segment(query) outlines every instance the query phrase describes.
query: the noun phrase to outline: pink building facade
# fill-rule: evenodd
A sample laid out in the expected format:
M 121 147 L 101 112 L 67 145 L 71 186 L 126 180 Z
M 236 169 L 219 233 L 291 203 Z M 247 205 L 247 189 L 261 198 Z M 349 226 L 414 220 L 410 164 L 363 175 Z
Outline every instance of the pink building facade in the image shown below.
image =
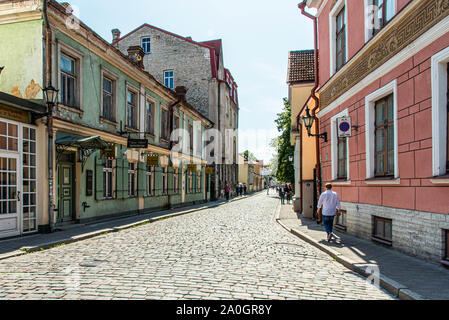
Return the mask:
M 318 93 L 321 107 L 317 113 L 320 123 L 320 133 L 328 132 L 328 142 L 321 140 L 319 149 L 322 167 L 322 182 L 333 182 L 335 192 L 339 193 L 345 213 L 338 221 L 338 226 L 348 233 L 371 240 L 408 254 L 447 265 L 449 258 L 449 129 L 449 0 L 306 0 L 306 11 L 311 12 L 315 9 L 318 24 L 319 72 L 320 77 Z M 352 125 L 350 137 L 339 137 L 338 123 L 349 119 Z

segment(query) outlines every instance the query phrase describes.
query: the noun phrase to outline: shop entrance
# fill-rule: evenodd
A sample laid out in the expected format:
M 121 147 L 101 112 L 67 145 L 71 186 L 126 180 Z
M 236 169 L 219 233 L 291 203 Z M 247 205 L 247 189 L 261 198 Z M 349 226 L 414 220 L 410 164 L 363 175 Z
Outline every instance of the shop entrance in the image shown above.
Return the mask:
M 18 173 L 19 155 L 7 155 L 0 153 L 0 237 L 5 237 L 19 235 L 20 233 L 20 221 L 19 217 L 20 207 L 20 195 Z
M 63 224 L 73 222 L 75 219 L 75 189 L 74 185 L 75 179 L 74 171 L 75 165 L 75 152 L 64 152 L 60 157 L 57 168 L 58 188 L 57 220 L 57 223 Z

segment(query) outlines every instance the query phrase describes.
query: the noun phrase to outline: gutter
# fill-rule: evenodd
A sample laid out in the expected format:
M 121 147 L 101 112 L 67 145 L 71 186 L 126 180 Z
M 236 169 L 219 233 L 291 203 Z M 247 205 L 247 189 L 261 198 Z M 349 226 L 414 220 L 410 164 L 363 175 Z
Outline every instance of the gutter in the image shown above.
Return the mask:
M 320 148 L 320 140 L 319 133 L 320 129 L 319 120 L 316 116 L 316 111 L 320 108 L 320 103 L 319 99 L 316 95 L 316 91 L 319 85 L 319 72 L 318 49 L 318 34 L 317 17 L 312 15 L 305 11 L 306 4 L 306 0 L 302 1 L 297 7 L 301 10 L 301 14 L 313 20 L 314 24 L 314 41 L 315 63 L 315 86 L 311 89 L 311 94 L 303 107 L 300 111 L 297 117 L 297 126 L 302 129 L 302 125 L 299 124 L 300 115 L 303 111 L 311 98 L 315 101 L 315 106 L 312 111 L 312 115 L 315 121 L 316 147 L 316 162 L 318 186 L 319 193 L 321 193 L 322 188 L 321 173 Z M 302 184 L 301 186 L 301 197 L 302 195 Z M 302 180 L 302 171 L 301 173 L 301 182 Z M 302 169 L 302 163 L 301 165 L 301 171 Z

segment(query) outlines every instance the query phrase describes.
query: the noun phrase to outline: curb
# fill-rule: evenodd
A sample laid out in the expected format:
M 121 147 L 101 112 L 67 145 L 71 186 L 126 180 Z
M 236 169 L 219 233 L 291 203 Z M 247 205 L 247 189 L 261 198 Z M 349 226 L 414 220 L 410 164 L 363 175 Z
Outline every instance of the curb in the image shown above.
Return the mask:
M 182 211 L 142 220 L 137 222 L 112 228 L 108 228 L 67 238 L 41 244 L 34 246 L 26 246 L 10 253 L 0 255 L 0 261 L 3 260 L 28 254 L 50 249 L 57 246 L 69 244 L 89 239 L 106 234 L 113 233 L 141 226 L 149 223 L 153 223 L 159 221 L 170 218 L 218 207 L 224 205 L 237 201 L 249 198 L 258 194 L 258 192 L 247 195 L 246 196 L 232 199 L 228 202 L 214 203 L 208 206 L 207 205 L 199 208 Z
M 321 244 L 311 237 L 302 232 L 292 228 L 290 228 L 283 224 L 280 218 L 280 205 L 275 219 L 283 228 L 304 241 L 312 245 L 331 256 L 335 260 L 349 269 L 367 278 L 373 274 L 367 272 L 365 268 L 358 266 L 354 261 L 338 252 Z M 414 292 L 405 286 L 381 274 L 379 278 L 379 283 L 381 287 L 401 300 L 427 300 L 426 298 Z

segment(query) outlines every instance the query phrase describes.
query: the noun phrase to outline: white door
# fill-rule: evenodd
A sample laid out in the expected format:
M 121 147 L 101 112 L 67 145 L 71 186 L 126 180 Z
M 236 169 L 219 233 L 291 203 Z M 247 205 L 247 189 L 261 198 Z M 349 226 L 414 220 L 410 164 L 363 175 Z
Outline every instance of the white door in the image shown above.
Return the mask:
M 19 155 L 9 154 L 0 152 L 0 238 L 12 236 L 20 235 L 21 231 L 20 218 L 19 216 L 21 204 L 20 180 L 19 176 L 20 172 L 18 169 L 20 165 L 19 159 Z

